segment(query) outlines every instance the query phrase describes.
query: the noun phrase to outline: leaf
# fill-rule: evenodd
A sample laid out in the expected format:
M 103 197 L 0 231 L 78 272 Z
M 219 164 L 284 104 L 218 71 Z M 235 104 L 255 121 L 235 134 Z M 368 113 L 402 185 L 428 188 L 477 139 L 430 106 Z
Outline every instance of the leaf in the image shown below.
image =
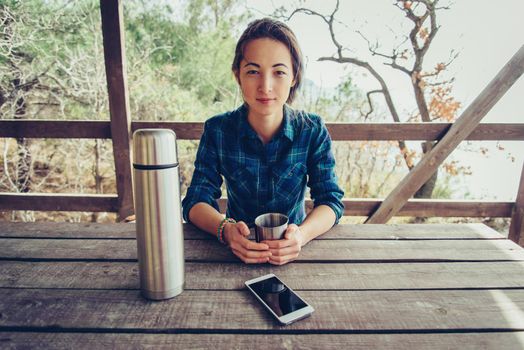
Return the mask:
M 423 40 L 426 40 L 428 38 L 429 34 L 428 29 L 425 27 L 424 27 L 420 29 L 418 33 L 420 38 Z

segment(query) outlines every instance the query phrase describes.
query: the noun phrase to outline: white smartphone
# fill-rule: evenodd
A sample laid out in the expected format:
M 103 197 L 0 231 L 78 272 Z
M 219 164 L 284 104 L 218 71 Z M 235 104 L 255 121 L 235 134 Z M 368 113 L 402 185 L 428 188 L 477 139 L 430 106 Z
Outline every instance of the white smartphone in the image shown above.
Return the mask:
M 312 307 L 300 297 L 290 288 L 286 285 L 277 277 L 273 274 L 268 274 L 257 278 L 246 281 L 245 285 L 274 317 L 282 324 L 286 325 L 294 322 L 309 316 L 314 312 L 314 308 Z

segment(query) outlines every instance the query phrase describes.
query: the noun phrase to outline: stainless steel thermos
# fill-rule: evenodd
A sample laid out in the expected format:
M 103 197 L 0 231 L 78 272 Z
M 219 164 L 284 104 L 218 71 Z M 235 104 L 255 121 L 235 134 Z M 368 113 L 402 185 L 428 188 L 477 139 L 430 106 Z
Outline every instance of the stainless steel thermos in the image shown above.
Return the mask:
M 184 260 L 183 237 L 179 175 L 175 132 L 168 129 L 141 129 L 135 131 L 133 135 L 133 144 L 134 190 L 137 245 L 141 291 L 143 296 L 148 299 L 159 300 L 171 298 L 181 293 L 184 287 Z

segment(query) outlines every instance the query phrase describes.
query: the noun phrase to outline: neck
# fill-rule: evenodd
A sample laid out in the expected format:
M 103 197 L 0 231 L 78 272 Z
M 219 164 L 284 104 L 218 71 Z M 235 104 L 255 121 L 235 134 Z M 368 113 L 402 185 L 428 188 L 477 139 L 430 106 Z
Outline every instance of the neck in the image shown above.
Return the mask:
M 279 130 L 282 124 L 284 114 L 282 109 L 279 114 L 263 115 L 257 114 L 251 111 L 248 112 L 247 118 L 250 125 L 265 144 L 269 143 L 273 137 Z

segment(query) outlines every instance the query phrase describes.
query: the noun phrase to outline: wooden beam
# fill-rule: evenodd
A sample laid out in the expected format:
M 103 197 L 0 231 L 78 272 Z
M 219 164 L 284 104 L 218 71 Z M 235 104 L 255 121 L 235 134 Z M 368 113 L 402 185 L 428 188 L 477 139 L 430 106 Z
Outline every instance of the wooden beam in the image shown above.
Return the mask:
M 15 210 L 55 211 L 72 211 L 95 212 L 118 212 L 118 206 L 117 195 L 112 194 L 108 195 L 100 194 L 68 194 L 62 193 L 58 194 L 52 193 L 0 193 L 0 211 Z
M 443 200 L 435 199 L 410 199 L 395 216 L 401 217 L 510 217 L 514 205 L 513 202 L 493 201 Z M 344 216 L 368 216 L 372 214 L 376 207 L 382 203 L 382 199 L 347 199 L 342 201 L 345 205 Z M 312 207 L 312 201 L 308 203 Z
M 83 121 L 49 120 L 22 120 L 18 121 L 12 120 L 0 120 L 0 137 L 8 137 L 17 138 L 21 137 L 28 138 L 48 138 L 71 139 L 81 138 L 88 139 L 111 139 L 111 126 L 109 121 L 97 121 L 87 120 Z
M 125 47 L 123 17 L 123 8 L 121 0 L 100 0 L 106 74 L 109 99 L 109 108 L 111 120 L 111 132 L 113 143 L 113 151 L 115 164 L 116 182 L 118 197 L 118 210 L 119 218 L 123 219 L 134 212 L 133 202 L 131 166 L 131 150 L 130 146 L 131 132 L 131 124 L 129 103 L 127 91 L 127 83 L 125 59 Z
M 165 122 L 143 121 L 137 121 L 132 123 L 132 132 L 138 129 L 151 128 L 167 128 L 173 130 L 176 134 L 177 140 L 187 139 L 192 140 L 199 140 L 203 132 L 204 126 L 204 122 Z
M 476 128 L 480 121 L 524 72 L 524 44 L 496 76 L 455 122 L 450 129 L 431 151 L 426 154 L 419 162 L 403 179 L 366 222 L 372 224 L 385 223 L 399 211 L 409 199 L 433 174 L 452 151 Z
M 449 130 L 453 123 L 325 123 L 334 141 L 395 141 L 399 140 L 408 141 L 432 141 L 441 139 L 445 133 Z M 479 124 L 469 136 L 465 139 L 470 141 L 483 140 L 524 140 L 524 123 L 513 124 L 493 123 Z
M 26 194 L 12 193 L 0 193 L 0 211 L 15 210 L 58 211 L 114 212 L 118 212 L 117 196 L 113 194 L 105 195 L 83 194 L 69 194 L 33 193 Z M 425 199 L 410 199 L 402 209 L 398 212 L 396 216 L 423 216 L 446 217 L 510 217 L 514 206 L 514 202 L 490 201 L 439 200 Z M 343 200 L 345 207 L 344 216 L 369 216 L 382 201 L 381 199 L 352 198 Z M 227 202 L 226 197 L 218 200 L 221 213 L 225 213 Z M 306 200 L 306 210 L 311 210 L 313 206 L 312 200 Z
M 514 206 L 514 202 L 499 201 L 450 200 L 428 199 L 409 199 L 405 206 L 396 214 L 396 216 L 409 217 L 504 217 L 510 217 Z M 384 200 L 379 199 L 350 198 L 352 199 L 344 199 L 343 202 L 345 208 L 343 216 L 370 216 L 378 205 L 379 206 Z M 218 201 L 220 213 L 225 213 L 227 205 L 227 198 L 222 198 Z M 306 210 L 309 211 L 313 209 L 313 201 L 306 199 Z
M 508 238 L 520 245 L 524 247 L 524 165 L 523 163 L 522 174 L 521 172 L 520 182 L 517 194 L 516 201 L 513 213 L 511 219 Z
M 377 141 L 400 140 L 438 140 L 451 127 L 452 123 L 325 123 L 334 141 L 349 141 L 370 140 Z M 96 139 L 111 139 L 111 127 L 109 121 L 94 121 L 90 120 L 80 121 L 48 120 L 0 120 L 0 137 L 24 138 L 61 138 L 72 139 L 77 138 Z M 491 140 L 498 141 L 524 141 L 524 123 L 484 123 L 477 126 L 465 139 L 473 141 Z M 133 121 L 130 126 L 132 131 L 143 128 L 167 128 L 175 131 L 179 140 L 199 140 L 203 131 L 203 122 L 173 122 Z

